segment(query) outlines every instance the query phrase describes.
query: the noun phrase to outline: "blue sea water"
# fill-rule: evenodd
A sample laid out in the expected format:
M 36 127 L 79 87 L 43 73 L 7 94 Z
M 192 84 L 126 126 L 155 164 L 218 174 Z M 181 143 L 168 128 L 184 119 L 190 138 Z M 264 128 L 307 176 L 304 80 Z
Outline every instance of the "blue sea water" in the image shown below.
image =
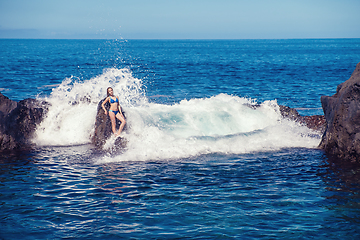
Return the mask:
M 0 39 L 0 92 L 11 99 L 18 101 L 29 97 L 46 100 L 52 104 L 46 117 L 36 130 L 33 149 L 0 154 L 0 239 L 275 239 L 360 239 L 360 167 L 344 164 L 327 156 L 317 148 L 322 134 L 280 117 L 279 104 L 295 108 L 303 115 L 322 114 L 320 95 L 334 95 L 337 85 L 348 79 L 360 60 L 360 39 L 222 40 L 30 40 Z M 126 148 L 119 150 L 113 148 L 113 139 L 109 140 L 101 150 L 94 148 L 90 142 L 94 127 L 97 103 L 105 97 L 107 86 L 112 86 L 127 116 L 127 129 L 123 136 L 127 141 Z M 85 97 L 91 101 L 81 101 Z

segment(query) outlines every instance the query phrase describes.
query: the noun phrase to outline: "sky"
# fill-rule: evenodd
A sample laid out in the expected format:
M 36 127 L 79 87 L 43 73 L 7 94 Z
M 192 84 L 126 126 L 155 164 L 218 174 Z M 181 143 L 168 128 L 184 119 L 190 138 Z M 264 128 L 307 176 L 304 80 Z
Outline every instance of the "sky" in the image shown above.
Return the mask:
M 282 39 L 305 38 L 360 38 L 360 0 L 0 0 L 0 38 L 68 39 Z

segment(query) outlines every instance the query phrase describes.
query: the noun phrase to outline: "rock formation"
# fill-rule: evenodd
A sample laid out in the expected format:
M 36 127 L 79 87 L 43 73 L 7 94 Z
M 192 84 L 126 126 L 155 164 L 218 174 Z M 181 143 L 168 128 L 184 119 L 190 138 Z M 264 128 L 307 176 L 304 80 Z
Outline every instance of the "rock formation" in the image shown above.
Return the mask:
M 279 108 L 281 116 L 286 119 L 290 119 L 291 120 L 299 123 L 313 130 L 317 131 L 324 134 L 326 123 L 325 117 L 322 115 L 302 116 L 300 115 L 296 109 L 288 107 L 289 106 L 279 105 Z M 258 105 L 248 105 L 248 107 L 255 109 L 261 106 L 262 105 L 256 104 Z
M 30 145 L 29 139 L 30 140 L 36 128 L 36 125 L 40 123 L 48 109 L 49 104 L 45 102 L 40 101 L 33 99 L 27 99 L 17 102 L 11 100 L 5 96 L 0 93 L 0 151 L 18 149 L 23 148 Z
M 325 129 L 326 123 L 325 117 L 322 115 L 305 116 L 301 116 L 297 111 L 296 109 L 281 105 L 280 106 L 280 111 L 281 115 L 285 118 L 287 118 L 304 125 L 313 130 L 315 130 L 323 133 Z
M 97 113 L 95 123 L 95 128 L 94 135 L 92 138 L 92 142 L 96 147 L 100 148 L 104 145 L 105 141 L 109 138 L 112 132 L 110 119 L 107 114 L 106 116 L 101 106 L 101 105 L 105 99 L 102 99 L 98 104 L 97 109 Z M 105 107 L 108 109 L 109 107 L 109 103 L 106 103 Z
M 319 147 L 330 155 L 341 159 L 347 161 L 360 163 L 360 63 L 358 63 L 355 70 L 349 79 L 337 87 L 336 93 L 332 96 L 322 96 L 321 101 L 326 120 L 327 122 L 326 129 Z

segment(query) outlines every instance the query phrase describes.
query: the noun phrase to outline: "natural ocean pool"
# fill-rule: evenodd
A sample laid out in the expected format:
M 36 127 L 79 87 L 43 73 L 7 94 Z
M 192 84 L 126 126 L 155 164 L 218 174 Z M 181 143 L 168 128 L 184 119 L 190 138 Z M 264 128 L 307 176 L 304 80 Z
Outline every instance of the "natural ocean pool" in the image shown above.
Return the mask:
M 2 153 L 0 160 L 0 239 L 55 239 L 59 238 L 82 239 L 296 239 L 359 239 L 359 167 L 346 165 L 329 158 L 316 147 L 322 135 L 307 130 L 290 121 L 281 120 L 276 110 L 277 103 L 299 109 L 300 114 L 322 114 L 320 96 L 334 94 L 338 84 L 348 79 L 360 58 L 360 39 L 305 39 L 301 40 L 79 40 L 1 40 L 0 69 L 1 92 L 13 100 L 21 100 L 28 97 L 45 98 L 55 106 L 37 134 L 34 149 L 11 153 Z M 125 136 L 129 140 L 126 151 L 97 150 L 89 143 L 97 102 L 106 96 L 103 90 L 112 85 L 128 117 L 129 129 Z M 68 103 L 88 94 L 92 99 L 91 104 L 76 106 Z M 254 110 L 245 106 L 260 103 L 260 109 Z

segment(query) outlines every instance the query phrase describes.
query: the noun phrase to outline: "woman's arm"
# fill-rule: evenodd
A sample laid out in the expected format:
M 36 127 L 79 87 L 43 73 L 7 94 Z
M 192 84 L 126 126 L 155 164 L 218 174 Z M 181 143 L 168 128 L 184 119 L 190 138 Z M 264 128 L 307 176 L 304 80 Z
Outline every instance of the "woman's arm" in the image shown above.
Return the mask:
M 101 105 L 105 113 L 106 114 L 107 114 L 107 110 L 105 108 L 106 101 L 107 103 L 109 101 L 109 97 L 108 97 L 103 101 L 102 105 Z

